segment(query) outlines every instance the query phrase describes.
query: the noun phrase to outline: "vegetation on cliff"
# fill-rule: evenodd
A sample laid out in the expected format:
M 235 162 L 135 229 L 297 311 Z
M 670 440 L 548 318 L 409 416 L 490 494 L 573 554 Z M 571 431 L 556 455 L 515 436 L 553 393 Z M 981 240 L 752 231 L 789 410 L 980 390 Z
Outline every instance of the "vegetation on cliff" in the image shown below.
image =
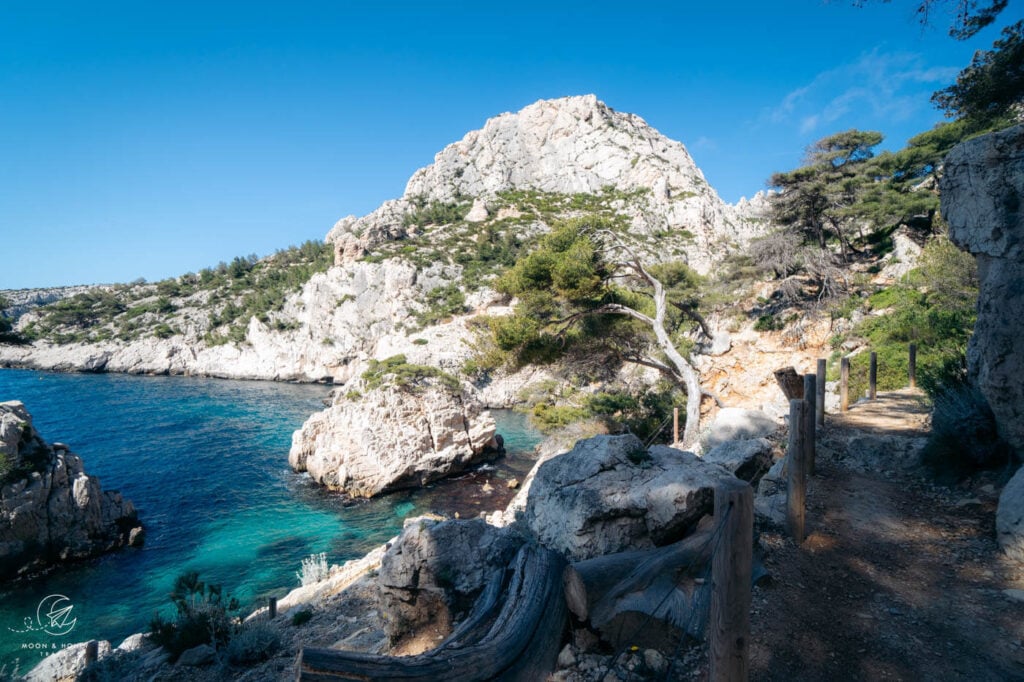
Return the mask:
M 333 250 L 329 244 L 309 240 L 300 246 L 288 248 L 262 259 L 254 255 L 235 258 L 229 263 L 153 283 L 139 282 L 94 289 L 40 308 L 35 319 L 22 330 L 22 336 L 30 341 L 43 340 L 58 344 L 115 340 L 125 342 L 147 337 L 166 338 L 189 331 L 202 335 L 207 344 L 216 345 L 230 341 L 243 342 L 250 318 L 254 317 L 278 329 L 285 329 L 294 323 L 281 313 L 286 297 L 299 289 L 317 272 L 325 271 L 333 262 Z

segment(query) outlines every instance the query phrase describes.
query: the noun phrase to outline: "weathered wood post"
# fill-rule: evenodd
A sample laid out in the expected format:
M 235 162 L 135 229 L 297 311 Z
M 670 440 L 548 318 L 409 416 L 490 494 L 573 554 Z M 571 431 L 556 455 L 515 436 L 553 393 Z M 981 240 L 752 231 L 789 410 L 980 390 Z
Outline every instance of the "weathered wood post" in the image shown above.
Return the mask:
M 268 608 L 269 618 L 272 620 L 277 617 L 277 597 L 269 597 L 268 604 Z
M 815 407 L 816 422 L 818 427 L 824 426 L 826 379 L 827 368 L 825 359 L 818 359 L 816 369 L 817 382 L 816 386 Z
M 877 395 L 877 353 L 873 351 L 870 353 L 869 376 L 869 394 L 868 396 L 870 400 L 875 400 Z
M 916 388 L 916 368 L 917 346 L 914 342 L 909 345 L 909 360 L 908 364 L 909 384 L 910 388 Z
M 804 393 L 808 413 L 804 420 L 804 434 L 806 454 L 805 459 L 805 472 L 809 475 L 814 472 L 816 453 L 816 431 L 817 419 L 816 415 L 817 375 L 807 373 L 804 377 Z
M 720 531 L 723 535 L 712 561 L 713 592 L 711 597 L 709 631 L 709 679 L 713 682 L 734 682 L 747 680 L 749 675 L 751 587 L 751 575 L 753 540 L 753 490 L 750 485 L 738 480 L 716 487 L 714 497 L 714 519 L 725 519 Z
M 848 357 L 841 358 L 840 373 L 840 412 L 846 412 L 849 408 L 849 395 L 848 397 L 850 363 Z
M 675 407 L 673 410 L 673 444 L 678 443 L 679 441 L 679 408 Z
M 91 640 L 86 644 L 85 653 L 85 664 L 87 667 L 95 663 L 98 658 L 98 640 Z
M 807 401 L 794 399 L 790 401 L 789 437 L 787 453 L 788 462 L 787 524 L 793 538 L 799 545 L 804 540 L 806 483 L 806 459 L 805 429 L 804 420 L 808 418 Z

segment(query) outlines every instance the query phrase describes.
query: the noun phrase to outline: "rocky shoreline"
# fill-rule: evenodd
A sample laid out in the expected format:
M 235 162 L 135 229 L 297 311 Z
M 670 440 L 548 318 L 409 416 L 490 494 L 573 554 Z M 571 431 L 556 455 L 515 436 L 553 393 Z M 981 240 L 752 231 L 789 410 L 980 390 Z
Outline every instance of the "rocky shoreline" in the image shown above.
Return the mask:
M 721 452 L 715 458 L 720 464 L 663 445 L 647 450 L 633 435 L 598 436 L 578 441 L 568 432 L 538 445 L 538 460 L 505 510 L 474 519 L 423 517 L 407 520 L 403 533 L 363 557 L 332 568 L 323 580 L 295 589 L 277 601 L 277 616 L 271 621 L 266 606 L 246 616 L 238 634 L 259 630 L 277 642 L 271 659 L 240 663 L 225 649 L 183 654 L 175 663 L 145 635 L 134 635 L 117 648 L 99 642 L 96 673 L 125 679 L 252 680 L 295 679 L 295 653 L 302 647 L 318 646 L 384 654 L 415 654 L 432 648 L 464 620 L 477 597 L 496 571 L 503 571 L 518 548 L 530 543 L 552 548 L 577 560 L 623 550 L 661 546 L 692 533 L 711 511 L 711 490 L 725 480 L 735 480 L 731 469 L 744 467 Z M 85 648 L 82 643 L 46 659 L 25 678 L 29 680 L 72 680 L 85 669 Z M 763 414 L 750 412 L 747 430 L 734 434 L 740 438 L 765 436 Z M 740 447 L 763 472 L 773 449 Z M 633 666 L 648 665 L 664 670 L 664 656 L 641 651 Z M 581 665 L 596 655 L 597 638 L 588 650 L 574 649 Z M 565 476 L 573 478 L 577 493 L 556 495 L 552 491 L 565 490 Z M 633 500 L 635 507 L 621 505 L 624 497 Z M 746 444 L 750 438 L 725 444 Z
M 7 580 L 29 577 L 67 562 L 86 559 L 121 547 L 142 545 L 145 535 L 134 505 L 115 491 L 102 491 L 98 479 L 85 473 L 82 459 L 61 443 L 50 444 L 43 440 L 33 426 L 31 416 L 21 402 L 0 402 L 0 483 L 0 577 Z

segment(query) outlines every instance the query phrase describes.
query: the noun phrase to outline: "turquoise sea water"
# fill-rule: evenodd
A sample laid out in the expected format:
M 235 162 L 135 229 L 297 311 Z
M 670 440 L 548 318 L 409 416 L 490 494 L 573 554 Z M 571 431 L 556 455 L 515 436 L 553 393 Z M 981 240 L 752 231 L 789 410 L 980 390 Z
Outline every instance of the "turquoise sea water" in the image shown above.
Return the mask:
M 429 511 L 470 515 L 502 506 L 508 495 L 505 479 L 524 474 L 531 465 L 532 448 L 540 439 L 520 413 L 494 412 L 509 453 L 503 460 L 455 480 L 358 504 L 322 489 L 287 466 L 291 434 L 310 414 L 322 408 L 327 387 L 178 377 L 138 377 L 119 375 L 58 374 L 0 369 L 0 400 L 20 399 L 33 416 L 34 425 L 47 442 L 62 441 L 84 458 L 87 473 L 98 476 L 104 489 L 118 489 L 135 503 L 148 534 L 144 547 L 124 549 L 95 560 L 63 568 L 27 584 L 0 586 L 0 667 L 18 664 L 22 671 L 62 645 L 93 638 L 110 640 L 116 646 L 124 636 L 145 629 L 156 610 L 171 613 L 167 598 L 176 576 L 191 569 L 241 600 L 246 610 L 269 596 L 281 596 L 298 584 L 295 574 L 305 556 L 325 551 L 331 564 L 354 558 L 398 533 L 406 516 Z M 74 627 L 65 635 L 25 630 L 25 618 L 34 622 L 38 605 L 48 595 L 62 595 L 73 608 Z M 489 492 L 480 488 L 485 480 L 493 483 Z

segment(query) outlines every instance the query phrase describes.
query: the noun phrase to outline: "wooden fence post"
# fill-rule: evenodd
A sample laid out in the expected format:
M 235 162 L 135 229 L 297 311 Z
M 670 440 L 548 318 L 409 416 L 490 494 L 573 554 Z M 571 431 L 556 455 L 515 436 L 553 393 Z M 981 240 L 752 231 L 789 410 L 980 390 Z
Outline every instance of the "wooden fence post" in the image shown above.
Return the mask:
M 909 345 L 909 361 L 908 365 L 909 383 L 910 388 L 916 388 L 916 368 L 917 346 L 914 342 Z
M 269 597 L 268 603 L 268 607 L 269 617 L 272 620 L 276 618 L 277 614 L 277 599 L 274 597 Z
M 846 412 L 849 408 L 849 398 L 848 394 L 849 382 L 849 373 L 850 365 L 848 356 L 841 359 L 840 374 L 840 412 Z
M 809 475 L 814 472 L 816 453 L 816 430 L 817 420 L 816 413 L 817 375 L 807 373 L 804 377 L 804 392 L 808 415 L 804 418 L 805 460 L 805 472 Z
M 678 443 L 679 441 L 679 408 L 675 407 L 673 410 L 673 444 Z
M 868 396 L 870 400 L 875 400 L 877 395 L 877 353 L 872 351 L 870 354 L 869 377 L 869 394 Z
M 808 418 L 807 401 L 794 399 L 790 401 L 789 437 L 787 453 L 788 484 L 787 505 L 787 524 L 791 534 L 798 545 L 804 541 L 806 485 L 806 453 L 804 420 Z
M 822 427 L 824 424 L 825 402 L 826 378 L 827 368 L 825 359 L 817 359 L 816 373 L 817 379 L 815 401 L 815 411 L 817 426 Z
M 751 575 L 753 540 L 753 489 L 748 483 L 738 481 L 717 486 L 714 495 L 714 515 L 716 520 L 725 518 L 721 531 L 721 543 L 712 559 L 712 573 L 713 589 L 711 598 L 709 630 L 709 679 L 713 682 L 734 682 L 747 680 L 749 675 Z

